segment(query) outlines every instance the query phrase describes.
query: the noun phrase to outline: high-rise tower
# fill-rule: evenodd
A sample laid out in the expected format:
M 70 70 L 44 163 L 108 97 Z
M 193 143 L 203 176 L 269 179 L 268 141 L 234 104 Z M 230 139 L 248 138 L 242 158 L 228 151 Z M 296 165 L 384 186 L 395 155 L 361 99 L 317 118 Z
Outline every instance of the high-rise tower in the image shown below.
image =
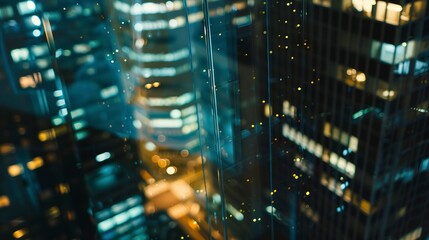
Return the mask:
M 291 238 L 302 239 L 417 239 L 428 235 L 426 190 L 428 182 L 428 143 L 427 64 L 428 50 L 426 18 L 427 6 L 426 1 L 408 1 L 394 2 L 358 0 L 330 1 L 304 1 L 268 2 L 269 23 L 265 34 L 269 36 L 268 52 L 271 63 L 272 115 L 275 143 L 273 186 L 281 189 L 275 196 L 274 206 L 278 213 L 289 217 L 282 224 L 292 226 L 285 234 Z

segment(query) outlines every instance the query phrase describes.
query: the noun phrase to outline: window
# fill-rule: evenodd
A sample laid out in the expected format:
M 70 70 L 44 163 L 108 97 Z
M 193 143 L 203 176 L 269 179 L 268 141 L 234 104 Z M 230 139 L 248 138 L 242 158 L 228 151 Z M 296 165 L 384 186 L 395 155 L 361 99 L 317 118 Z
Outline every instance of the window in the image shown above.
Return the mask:
M 374 13 L 374 18 L 378 21 L 385 22 L 389 24 L 396 25 L 404 24 L 421 17 L 424 12 L 425 1 L 416 1 L 411 3 L 407 3 L 404 7 L 400 5 L 393 3 L 389 3 L 384 1 L 366 0 L 352 0 L 353 7 L 356 11 L 361 12 L 368 17 L 372 17 Z
M 13 8 L 10 6 L 3 6 L 5 7 L 0 7 L 0 19 L 4 19 L 12 17 L 14 15 Z

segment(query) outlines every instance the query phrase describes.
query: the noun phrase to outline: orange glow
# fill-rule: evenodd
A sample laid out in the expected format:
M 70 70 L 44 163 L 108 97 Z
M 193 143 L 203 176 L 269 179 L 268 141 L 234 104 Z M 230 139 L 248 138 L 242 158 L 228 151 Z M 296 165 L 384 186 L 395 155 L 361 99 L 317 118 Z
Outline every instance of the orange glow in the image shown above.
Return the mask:
M 19 175 L 22 174 L 23 170 L 21 165 L 14 164 L 16 165 L 12 165 L 8 167 L 8 172 L 10 176 L 14 177 Z
M 35 158 L 31 161 L 27 162 L 27 166 L 29 170 L 34 170 L 43 166 L 44 164 L 44 162 L 42 158 L 41 157 L 37 157 Z
M 64 183 L 62 183 L 58 185 L 58 189 L 59 193 L 64 194 L 68 193 L 70 189 L 69 185 Z
M 159 155 L 155 155 L 153 157 L 152 155 L 152 160 L 155 164 L 156 163 L 161 159 Z
M 160 159 L 158 162 L 158 166 L 161 168 L 166 168 L 170 163 L 171 162 L 167 159 Z
M 0 154 L 4 155 L 6 154 L 13 153 L 11 152 L 15 151 L 15 149 L 13 145 L 11 144 L 4 144 L 0 146 Z
M 19 230 L 18 230 L 13 233 L 13 237 L 17 239 L 18 239 L 24 236 L 27 232 L 25 229 L 21 229 Z
M 5 207 L 11 206 L 10 205 L 10 201 L 8 197 L 6 196 L 0 196 L 0 208 Z

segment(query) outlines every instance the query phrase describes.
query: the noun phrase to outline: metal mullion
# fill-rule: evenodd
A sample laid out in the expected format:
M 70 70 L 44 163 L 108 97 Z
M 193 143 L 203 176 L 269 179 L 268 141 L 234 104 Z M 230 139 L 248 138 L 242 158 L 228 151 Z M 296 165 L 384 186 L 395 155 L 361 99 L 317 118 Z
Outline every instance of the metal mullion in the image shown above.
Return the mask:
M 384 206 L 382 214 L 381 225 L 377 232 L 378 232 L 378 237 L 383 237 L 387 226 L 391 203 L 392 201 L 393 189 L 394 181 L 392 181 L 392 174 L 389 174 L 391 180 L 389 183 L 387 197 L 388 195 L 387 202 Z M 397 143 L 395 142 L 389 142 L 389 146 L 386 148 L 382 146 L 378 148 L 383 151 L 378 151 L 377 156 L 375 173 L 379 174 L 380 165 L 385 165 L 383 164 L 386 160 L 385 155 L 386 149 L 389 149 Z M 381 134 L 379 139 L 379 143 L 382 142 L 387 130 L 386 126 L 388 121 L 386 115 L 383 119 L 382 129 Z M 384 107 L 385 112 L 389 113 L 389 111 L 393 105 L 391 101 L 387 100 L 387 101 Z M 393 80 L 393 72 L 389 72 L 388 89 L 390 91 L 390 87 Z M 393 165 L 394 169 L 396 168 L 400 159 L 399 160 L 398 152 L 395 155 L 395 162 Z M 395 47 L 392 64 L 394 65 L 397 51 L 396 44 Z M 386 7 L 383 26 L 387 25 L 386 24 L 387 12 L 387 5 Z M 398 33 L 400 31 L 396 31 L 395 42 L 397 42 L 400 36 Z M 372 199 L 375 192 L 371 191 L 371 197 Z M 397 151 L 401 151 L 398 147 L 393 149 Z M 385 39 L 384 34 L 384 30 L 381 39 Z M 400 129 L 402 136 L 404 132 L 403 129 Z M 370 233 L 366 230 L 365 234 L 366 236 Z M 397 103 L 395 104 L 399 104 L 398 100 Z
M 309 7 L 308 8 L 308 18 L 307 22 L 309 26 L 308 27 L 308 32 L 307 41 L 308 47 L 312 48 L 314 46 L 310 45 L 315 41 L 310 41 L 315 34 L 316 22 L 313 13 L 315 12 L 314 5 L 310 0 L 308 0 Z M 309 59 L 312 61 L 308 63 L 311 65 L 310 75 L 312 78 L 318 74 L 312 69 L 316 69 L 320 64 L 320 59 L 318 54 L 313 54 L 313 50 L 309 50 Z M 313 174 L 311 183 L 315 189 L 319 194 L 324 190 L 320 183 L 320 176 L 314 176 L 315 167 L 318 163 L 315 161 L 313 164 Z M 313 79 L 315 87 L 314 85 L 315 99 L 313 100 L 318 101 L 321 95 L 321 90 L 318 86 L 320 85 L 317 79 Z M 312 208 L 316 211 L 319 216 L 319 221 L 322 217 L 320 210 L 324 211 L 318 207 L 318 203 L 314 197 L 310 200 Z M 320 226 L 320 222 L 317 222 L 311 232 L 311 235 L 316 239 L 320 239 L 320 231 L 319 233 Z M 314 107 L 316 113 L 323 111 L 323 107 L 319 104 L 315 104 L 315 109 Z M 316 125 L 321 121 L 318 115 L 314 120 Z M 318 142 L 319 135 L 317 132 L 314 138 L 315 142 Z M 321 161 L 322 160 L 316 157 L 317 161 Z M 321 39 L 318 37 L 314 39 Z
M 332 106 L 330 97 L 329 96 L 332 92 L 330 87 L 331 82 L 328 76 L 328 71 L 324 67 L 322 62 L 322 66 L 325 84 L 325 88 L 323 94 L 325 95 L 324 108 L 326 110 L 332 110 L 328 106 Z M 323 189 L 325 193 L 322 199 L 324 200 L 324 210 L 325 214 L 322 215 L 327 216 L 333 213 L 328 211 L 332 202 L 328 200 L 333 193 L 327 189 Z M 329 49 L 330 45 L 330 36 L 328 33 L 327 39 L 327 43 L 326 48 L 323 42 L 320 43 L 320 49 L 327 48 L 328 50 L 326 56 L 323 56 L 323 61 L 329 61 L 330 57 L 330 53 Z M 332 139 L 330 138 L 327 145 L 323 144 L 322 143 L 323 149 L 327 148 L 329 152 L 331 152 L 332 144 Z M 330 229 L 324 233 L 321 227 L 322 234 L 321 237 L 328 237 L 330 233 Z M 324 24 L 320 26 L 325 26 L 330 27 L 330 21 L 328 21 L 328 24 L 322 23 Z M 332 171 L 329 171 L 327 176 L 331 176 Z M 321 32 L 322 36 L 318 39 L 326 38 Z M 322 12 L 319 17 L 323 19 Z M 326 122 L 326 118 L 322 125 L 324 126 Z M 334 117 L 334 113 L 331 113 L 331 119 L 333 115 Z M 327 226 L 330 228 L 330 224 L 328 222 Z M 322 164 L 327 164 L 322 161 Z M 328 169 L 332 168 L 329 165 Z M 331 14 L 328 15 L 331 17 Z M 320 29 L 324 30 L 323 28 Z M 319 21 L 322 22 L 324 21 Z
M 349 223 L 348 223 L 351 217 L 351 209 L 354 207 L 352 201 L 349 203 L 347 203 L 349 206 L 347 210 L 347 213 L 345 217 L 346 227 L 344 232 L 346 236 L 348 235 Z M 351 104 L 353 104 L 357 103 L 356 95 L 356 91 L 360 91 L 356 89 L 356 83 L 355 85 L 352 89 L 352 95 Z M 353 122 L 351 121 L 350 120 L 348 127 L 348 131 L 347 131 L 349 135 L 348 140 L 348 145 L 350 141 L 351 131 L 353 126 Z M 362 30 L 362 18 L 358 23 L 358 27 L 357 31 L 359 34 Z M 352 21 L 352 16 L 354 16 L 350 13 L 348 14 L 349 18 L 349 22 L 348 29 L 351 29 Z M 354 60 L 355 65 L 357 65 L 359 58 L 360 53 L 358 52 L 355 56 Z M 344 66 L 348 67 L 347 61 L 348 63 L 349 59 L 349 53 L 347 50 L 347 55 L 346 62 Z M 350 31 L 348 31 L 349 39 L 351 39 L 354 34 Z M 353 161 L 349 158 L 345 160 L 347 160 L 352 163 L 356 165 L 355 161 L 357 160 Z M 354 184 L 356 180 L 353 178 L 351 183 L 350 184 L 350 189 L 353 183 Z M 359 150 L 359 147 L 354 156 L 355 160 L 358 154 Z M 361 41 L 359 41 L 359 45 L 360 45 Z M 344 197 L 342 200 L 343 200 L 344 203 Z M 360 49 L 358 45 L 358 49 Z M 352 60 L 349 61 L 352 62 Z
M 345 109 L 346 103 L 342 99 L 346 99 L 347 87 L 345 83 L 341 79 L 341 83 L 335 78 L 335 85 L 342 88 L 342 94 L 340 94 L 341 98 L 336 100 L 340 105 L 340 114 L 339 121 L 336 125 L 340 131 L 340 139 L 337 140 L 340 144 L 337 145 L 336 150 L 339 150 L 338 153 L 339 158 L 341 155 L 339 152 L 341 152 L 341 136 L 344 131 L 344 126 L 343 122 L 346 117 L 345 114 Z M 340 46 L 336 47 L 335 58 L 336 74 L 338 70 L 338 66 L 341 61 L 340 56 Z M 346 51 L 345 64 L 341 63 L 341 65 L 347 66 L 350 56 L 350 51 Z M 338 178 L 344 174 L 337 171 L 333 173 L 336 182 L 338 182 Z M 348 217 L 343 212 L 341 217 L 340 215 L 336 218 L 337 222 Z M 340 29 L 341 29 L 341 25 L 334 29 L 339 35 L 337 37 L 342 37 Z M 340 200 L 340 204 L 344 205 L 344 199 L 341 195 Z M 336 234 L 340 233 L 340 227 L 336 227 Z M 339 14 L 340 18 L 339 19 L 340 24 L 341 24 L 342 14 Z M 347 35 L 350 35 L 352 31 L 348 31 Z M 348 25 L 350 26 L 350 20 Z M 350 133 L 349 131 L 345 132 Z M 352 28 L 348 28 L 349 30 Z M 336 90 L 334 93 L 336 94 Z M 349 139 L 350 135 L 349 133 Z M 336 237 L 336 235 L 333 236 Z M 353 103 L 353 98 L 352 101 Z
M 356 206 L 357 210 L 357 215 L 355 216 L 354 231 L 353 239 L 357 239 L 357 226 L 360 222 L 359 217 L 362 213 L 360 208 L 360 204 L 362 199 L 363 187 L 364 189 L 363 175 L 361 175 L 361 186 L 358 191 L 354 192 L 351 201 L 353 205 L 354 194 L 358 196 L 358 206 Z M 362 159 L 358 159 L 358 154 L 355 155 L 355 161 L 356 167 L 358 160 L 363 162 L 362 173 L 366 174 L 367 169 L 366 168 L 368 161 L 371 136 L 371 132 L 366 135 L 366 143 L 363 149 L 365 150 L 362 155 L 363 157 Z M 365 102 L 367 96 L 373 99 L 372 100 L 371 106 L 375 106 L 377 99 L 376 94 L 368 93 L 367 86 L 363 94 L 362 101 L 364 106 L 366 105 Z M 372 39 L 373 34 L 374 30 L 374 22 L 375 22 L 374 18 L 370 18 L 370 26 L 369 39 Z M 358 127 L 358 137 L 360 143 L 363 135 L 362 132 L 362 123 L 360 123 Z M 369 62 L 371 57 L 369 56 L 366 61 L 364 72 L 369 73 L 368 68 L 369 70 Z M 368 129 L 372 129 L 374 119 L 375 118 L 371 117 L 368 125 Z M 374 79 L 378 80 L 377 76 L 380 70 L 379 69 L 380 63 L 378 62 L 376 71 L 376 75 Z M 383 38 L 385 30 L 384 24 L 382 27 L 382 38 Z M 364 18 L 361 14 L 360 19 L 361 25 Z M 379 82 L 377 81 L 375 85 L 377 90 Z M 380 55 L 381 51 L 381 47 L 380 45 L 379 54 Z M 380 56 L 379 55 L 377 61 L 380 61 Z
M 414 89 L 413 84 L 414 86 L 414 70 L 413 72 L 413 76 L 410 76 L 410 72 L 406 77 L 401 76 L 400 79 L 400 84 L 401 82 L 399 89 L 401 90 L 405 90 L 405 93 L 407 97 L 407 104 L 403 104 L 406 108 L 405 115 L 411 106 L 410 105 L 410 99 L 412 95 L 412 93 Z M 402 195 L 405 197 L 400 200 L 403 200 L 410 199 L 410 194 L 415 191 L 415 188 L 405 189 L 403 185 L 402 184 L 398 190 L 397 189 L 398 193 L 399 193 L 404 191 L 408 193 L 409 194 Z M 407 28 L 407 39 L 410 39 L 411 33 L 411 28 Z M 399 225 L 399 233 L 405 227 L 402 223 L 400 227 Z M 413 1 L 410 15 L 412 15 L 414 8 L 414 1 Z M 414 123 L 412 128 L 416 129 L 418 123 Z M 407 43 L 407 45 L 405 48 L 405 55 L 409 47 Z M 402 150 L 403 152 L 403 147 L 401 147 L 401 150 L 399 154 L 399 158 L 401 155 Z M 409 119 L 405 119 L 405 127 L 407 124 Z M 420 34 L 416 36 L 421 38 L 422 33 L 420 30 Z M 407 88 L 406 89 L 402 86 L 406 84 L 408 84 Z M 413 151 L 414 155 L 414 156 L 418 155 L 416 154 L 418 153 Z M 397 159 L 400 166 L 400 163 L 401 159 Z M 404 61 L 406 60 L 406 56 L 404 56 Z M 400 26 L 401 24 L 401 18 L 399 24 Z M 399 101 L 398 101 L 397 105 L 400 105 Z M 396 108 L 398 109 L 401 107 L 399 106 Z M 404 79 L 404 78 L 408 78 L 409 79 Z M 396 54 L 396 50 L 395 48 L 395 52 Z M 404 138 L 400 138 L 398 139 L 402 139 Z M 401 34 L 402 36 L 402 31 Z M 410 80 L 412 81 L 407 81 Z

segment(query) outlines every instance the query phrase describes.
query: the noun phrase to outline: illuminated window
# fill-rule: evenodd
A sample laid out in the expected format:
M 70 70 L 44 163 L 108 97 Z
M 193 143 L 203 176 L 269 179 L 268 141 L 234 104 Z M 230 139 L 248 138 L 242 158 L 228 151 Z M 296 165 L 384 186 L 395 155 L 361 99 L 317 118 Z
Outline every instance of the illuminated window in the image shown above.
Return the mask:
M 10 144 L 2 144 L 4 145 L 0 145 L 0 154 L 5 155 L 11 153 L 15 151 L 15 149 L 14 145 Z
M 296 117 L 296 113 L 297 111 L 296 107 L 291 104 L 290 103 L 289 101 L 285 100 L 283 103 L 283 113 L 290 117 L 294 118 Z
M 397 91 L 388 89 L 381 86 L 377 90 L 377 96 L 378 96 L 386 100 L 393 100 L 397 95 Z
M 28 162 L 27 163 L 27 168 L 30 170 L 34 170 L 43 166 L 44 164 L 44 162 L 42 158 L 41 157 L 37 157 L 32 160 Z
M 35 88 L 37 85 L 38 84 L 42 82 L 42 77 L 40 73 L 34 73 L 33 75 L 29 75 L 20 77 L 19 79 L 19 83 L 21 87 L 21 88 L 25 89 L 26 88 Z
M 300 211 L 304 213 L 307 217 L 311 219 L 312 221 L 317 222 L 319 221 L 319 214 L 308 205 L 304 203 L 301 203 L 300 206 Z
M 44 130 L 40 132 L 39 131 L 38 137 L 41 142 L 43 142 L 54 139 L 56 136 L 54 129 L 47 129 L 49 130 Z
M 52 206 L 54 207 L 49 208 L 46 213 L 47 217 L 51 219 L 54 219 L 60 216 L 60 209 L 56 206 Z
M 339 142 L 343 145 L 348 147 L 352 151 L 357 152 L 358 146 L 358 138 L 340 130 L 340 129 L 334 126 L 333 125 L 332 127 L 330 123 L 325 123 L 324 128 L 324 136 L 325 136 Z
M 418 42 L 414 40 L 409 41 L 395 46 L 395 45 L 389 43 L 385 43 L 374 40 L 371 43 L 371 58 L 379 59 L 383 62 L 390 64 L 397 64 L 401 62 L 414 57 L 420 52 L 424 49 L 421 42 Z
M 47 55 L 49 52 L 48 46 L 45 44 L 41 44 L 39 45 L 35 45 L 31 47 L 31 50 L 34 55 L 39 57 L 40 56 Z
M 18 62 L 27 60 L 29 57 L 29 50 L 26 48 L 21 48 L 19 49 L 15 49 L 11 51 L 11 55 L 14 62 Z
M 13 236 L 15 239 L 19 239 L 26 235 L 28 232 L 29 231 L 25 229 L 21 229 L 19 230 L 18 230 L 14 232 L 13 231 Z
M 326 7 L 331 7 L 331 0 L 313 0 L 313 3 L 317 5 L 320 5 Z
M 108 87 L 101 90 L 101 94 L 100 92 L 102 98 L 105 99 L 112 97 L 118 94 L 119 92 L 119 90 L 117 86 L 113 85 L 113 86 Z
M 6 207 L 10 206 L 10 201 L 8 197 L 4 195 L 2 196 L 0 196 L 0 208 Z
M 371 206 L 370 202 L 364 199 L 362 199 L 360 204 L 360 208 L 365 214 L 369 215 L 371 212 Z
M 415 240 L 420 238 L 422 234 L 422 227 L 419 227 L 405 235 L 406 236 L 401 237 L 400 240 Z
M 69 192 L 70 190 L 70 186 L 68 184 L 62 183 L 58 185 L 57 188 L 59 193 L 61 194 L 65 194 Z
M 357 71 L 356 69 L 352 68 L 348 68 L 340 75 L 344 76 L 345 80 L 345 83 L 350 86 L 363 90 L 365 88 L 366 76 L 363 72 Z M 339 70 L 343 70 L 343 68 L 339 66 Z
M 11 6 L 6 6 L 4 7 L 0 7 L 0 19 L 3 19 L 13 17 L 14 14 L 13 9 Z
M 110 158 L 111 158 L 111 153 L 109 152 L 103 152 L 105 153 L 98 154 L 95 158 L 97 162 L 102 162 Z
M 283 136 L 287 138 L 291 141 L 305 149 L 312 154 L 319 158 L 322 158 L 323 161 L 327 163 L 340 172 L 346 175 L 351 178 L 353 178 L 355 174 L 355 165 L 352 163 L 341 157 L 337 154 L 327 150 L 323 151 L 322 145 L 309 138 L 305 135 L 286 124 L 284 124 L 283 127 L 283 133 L 282 131 Z M 331 130 L 331 125 L 325 125 L 324 132 L 329 133 L 331 132 L 326 130 Z M 351 145 L 357 148 L 357 137 Z
M 30 1 L 19 2 L 17 5 L 19 13 L 22 15 L 30 13 L 34 13 L 36 9 L 36 5 L 34 1 L 28 0 Z
M 50 69 L 46 70 L 43 74 L 43 78 L 46 80 L 54 80 L 55 78 L 55 73 L 53 69 Z
M 425 1 L 416 1 L 406 4 L 404 7 L 400 5 L 393 3 L 389 3 L 384 1 L 366 0 L 352 0 L 352 4 L 354 9 L 364 14 L 368 17 L 372 17 L 374 13 L 374 18 L 378 21 L 385 22 L 389 24 L 396 25 L 403 24 L 421 17 L 424 13 L 424 9 Z
M 76 53 L 80 54 L 84 54 L 90 51 L 91 49 L 91 47 L 87 44 L 77 44 L 73 46 L 73 51 Z
M 10 176 L 14 177 L 18 176 L 22 174 L 23 170 L 22 166 L 19 164 L 15 164 L 8 167 L 8 172 Z

